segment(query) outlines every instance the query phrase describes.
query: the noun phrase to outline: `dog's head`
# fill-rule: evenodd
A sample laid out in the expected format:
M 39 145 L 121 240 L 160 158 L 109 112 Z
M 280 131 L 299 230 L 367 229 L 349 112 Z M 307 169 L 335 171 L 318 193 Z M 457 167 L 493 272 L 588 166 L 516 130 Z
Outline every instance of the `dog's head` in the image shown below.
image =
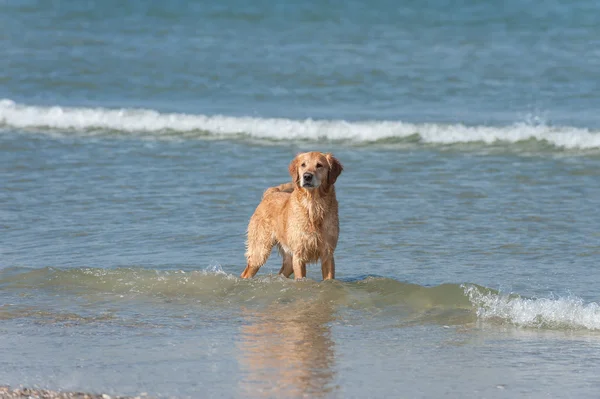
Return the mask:
M 292 161 L 289 166 L 289 170 L 296 187 L 308 190 L 313 190 L 320 187 L 326 190 L 334 184 L 337 178 L 341 173 L 343 169 L 342 165 L 331 153 L 311 152 L 298 154 Z

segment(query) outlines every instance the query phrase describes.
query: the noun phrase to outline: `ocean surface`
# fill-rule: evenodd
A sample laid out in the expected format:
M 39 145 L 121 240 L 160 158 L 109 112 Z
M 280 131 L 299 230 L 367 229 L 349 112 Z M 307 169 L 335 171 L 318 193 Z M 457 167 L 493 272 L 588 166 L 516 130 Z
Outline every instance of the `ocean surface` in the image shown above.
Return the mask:
M 179 398 L 313 397 L 334 398 L 470 398 L 593 398 L 600 390 L 600 3 L 593 1 L 416 2 L 358 1 L 251 2 L 51 1 L 0 0 L 0 385 Z M 309 150 L 332 151 L 346 167 L 336 184 L 340 209 L 341 236 L 336 253 L 337 281 L 320 282 L 320 266 L 309 266 L 307 280 L 297 282 L 277 276 L 281 260 L 275 252 L 253 281 L 241 280 L 246 225 L 265 188 L 289 181 L 287 166 L 296 153 Z

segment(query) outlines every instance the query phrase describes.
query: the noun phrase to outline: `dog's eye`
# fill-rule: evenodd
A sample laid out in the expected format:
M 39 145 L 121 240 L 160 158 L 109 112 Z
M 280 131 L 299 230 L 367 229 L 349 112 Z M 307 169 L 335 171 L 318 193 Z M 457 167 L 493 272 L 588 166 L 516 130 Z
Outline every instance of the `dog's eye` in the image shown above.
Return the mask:
M 306 165 L 307 164 L 303 163 L 302 162 L 301 167 L 305 167 Z
M 316 167 L 318 168 L 322 168 L 324 166 L 322 164 L 318 163 L 317 163 Z

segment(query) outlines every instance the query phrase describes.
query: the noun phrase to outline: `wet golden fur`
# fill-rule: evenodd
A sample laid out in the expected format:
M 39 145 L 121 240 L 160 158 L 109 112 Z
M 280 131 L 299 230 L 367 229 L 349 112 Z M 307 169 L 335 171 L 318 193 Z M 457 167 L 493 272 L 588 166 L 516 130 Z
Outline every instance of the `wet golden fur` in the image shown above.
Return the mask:
M 293 272 L 297 280 L 306 277 L 306 264 L 321 261 L 323 279 L 335 279 L 335 269 L 334 252 L 337 244 L 339 232 L 338 206 L 334 185 L 343 168 L 339 161 L 330 153 L 309 152 L 296 155 L 288 167 L 293 182 L 266 189 L 261 202 L 256 209 L 249 222 L 246 254 L 247 266 L 240 277 L 245 278 L 252 278 L 268 258 L 274 246 L 277 245 L 283 257 L 283 264 L 279 273 L 288 278 Z

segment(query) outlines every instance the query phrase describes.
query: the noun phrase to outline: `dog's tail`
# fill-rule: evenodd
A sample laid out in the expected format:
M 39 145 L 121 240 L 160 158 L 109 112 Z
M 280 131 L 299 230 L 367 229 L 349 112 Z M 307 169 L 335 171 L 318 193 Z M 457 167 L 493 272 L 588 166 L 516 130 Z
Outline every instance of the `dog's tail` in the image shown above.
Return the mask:
M 293 182 L 289 182 L 275 187 L 271 187 L 266 190 L 265 191 L 262 198 L 264 198 L 268 195 L 278 192 L 292 193 L 294 189 L 294 184 Z

